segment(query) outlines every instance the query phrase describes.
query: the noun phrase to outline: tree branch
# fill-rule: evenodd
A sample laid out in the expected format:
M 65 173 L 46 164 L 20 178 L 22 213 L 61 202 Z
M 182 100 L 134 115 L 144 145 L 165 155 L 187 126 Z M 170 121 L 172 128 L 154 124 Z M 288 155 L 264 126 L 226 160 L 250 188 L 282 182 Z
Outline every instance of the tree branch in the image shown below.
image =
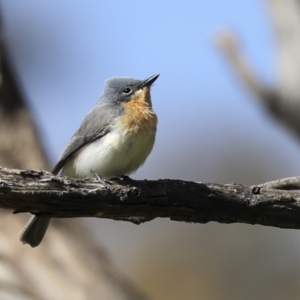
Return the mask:
M 37 170 L 20 170 L 0 168 L 0 207 L 15 210 L 15 212 L 30 212 L 36 214 L 46 214 L 56 218 L 79 217 L 97 217 L 128 221 L 138 224 L 159 217 L 179 221 L 204 223 L 215 221 L 222 223 L 239 223 L 257 224 L 285 228 L 300 229 L 300 190 L 294 190 L 300 187 L 300 177 L 289 178 L 251 187 L 236 183 L 224 184 L 200 183 L 175 180 L 140 181 L 130 180 L 117 180 L 109 182 L 106 187 L 95 179 L 80 179 L 76 180 L 71 178 L 54 176 L 49 172 Z

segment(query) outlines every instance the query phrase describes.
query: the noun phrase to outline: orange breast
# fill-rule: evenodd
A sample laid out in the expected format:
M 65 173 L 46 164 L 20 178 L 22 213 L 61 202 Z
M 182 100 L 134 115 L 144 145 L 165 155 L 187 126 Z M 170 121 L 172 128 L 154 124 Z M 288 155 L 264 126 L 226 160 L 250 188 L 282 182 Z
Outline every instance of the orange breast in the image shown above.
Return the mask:
M 131 100 L 122 104 L 125 109 L 124 113 L 119 119 L 119 125 L 126 127 L 128 131 L 134 132 L 136 133 L 141 131 L 156 130 L 157 121 L 157 117 L 152 109 L 150 92 L 148 88 L 146 87 L 138 91 L 133 95 L 132 94 Z

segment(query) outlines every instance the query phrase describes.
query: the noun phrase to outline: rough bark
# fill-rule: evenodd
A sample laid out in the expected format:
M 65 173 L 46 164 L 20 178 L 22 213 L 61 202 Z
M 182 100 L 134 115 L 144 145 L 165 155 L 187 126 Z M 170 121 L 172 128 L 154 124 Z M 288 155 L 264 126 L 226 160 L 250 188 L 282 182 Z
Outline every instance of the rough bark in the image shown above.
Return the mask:
M 135 181 L 130 179 L 110 181 L 105 186 L 95 179 L 76 180 L 65 177 L 54 176 L 50 173 L 38 170 L 24 170 L 0 169 L 0 207 L 13 209 L 17 212 L 31 212 L 37 214 L 46 214 L 52 217 L 61 218 L 84 217 L 96 217 L 127 221 L 138 224 L 159 217 L 168 218 L 178 221 L 206 223 L 210 221 L 216 221 L 222 223 L 239 223 L 257 224 L 285 228 L 300 229 L 300 177 L 281 179 L 276 181 L 255 186 L 248 186 L 233 183 L 227 184 L 198 183 L 177 180 Z

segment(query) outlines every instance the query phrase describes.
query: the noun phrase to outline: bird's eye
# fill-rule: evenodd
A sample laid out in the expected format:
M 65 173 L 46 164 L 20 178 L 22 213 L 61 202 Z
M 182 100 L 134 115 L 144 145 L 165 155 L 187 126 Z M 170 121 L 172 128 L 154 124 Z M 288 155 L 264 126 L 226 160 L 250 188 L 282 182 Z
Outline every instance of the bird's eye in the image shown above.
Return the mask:
M 126 94 L 128 94 L 132 92 L 132 89 L 128 87 L 127 87 L 123 89 L 123 93 Z

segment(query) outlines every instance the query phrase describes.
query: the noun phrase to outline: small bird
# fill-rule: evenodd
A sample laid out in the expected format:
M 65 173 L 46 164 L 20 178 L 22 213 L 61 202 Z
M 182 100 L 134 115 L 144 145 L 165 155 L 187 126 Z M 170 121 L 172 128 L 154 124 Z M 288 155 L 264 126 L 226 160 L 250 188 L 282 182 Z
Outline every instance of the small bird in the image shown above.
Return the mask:
M 58 161 L 51 172 L 55 175 L 59 173 L 63 176 L 67 176 L 77 178 L 98 177 L 101 181 L 115 177 L 120 177 L 129 175 L 136 171 L 145 161 L 153 148 L 157 127 L 157 117 L 152 108 L 150 91 L 150 87 L 159 76 L 159 73 L 144 80 L 139 80 L 131 78 L 121 77 L 110 78 L 106 81 L 103 95 L 97 104 L 87 115 L 79 128 L 72 137 L 60 156 Z M 51 219 L 46 216 L 33 216 L 25 226 L 20 235 L 20 241 L 33 247 L 39 246 L 45 234 Z

